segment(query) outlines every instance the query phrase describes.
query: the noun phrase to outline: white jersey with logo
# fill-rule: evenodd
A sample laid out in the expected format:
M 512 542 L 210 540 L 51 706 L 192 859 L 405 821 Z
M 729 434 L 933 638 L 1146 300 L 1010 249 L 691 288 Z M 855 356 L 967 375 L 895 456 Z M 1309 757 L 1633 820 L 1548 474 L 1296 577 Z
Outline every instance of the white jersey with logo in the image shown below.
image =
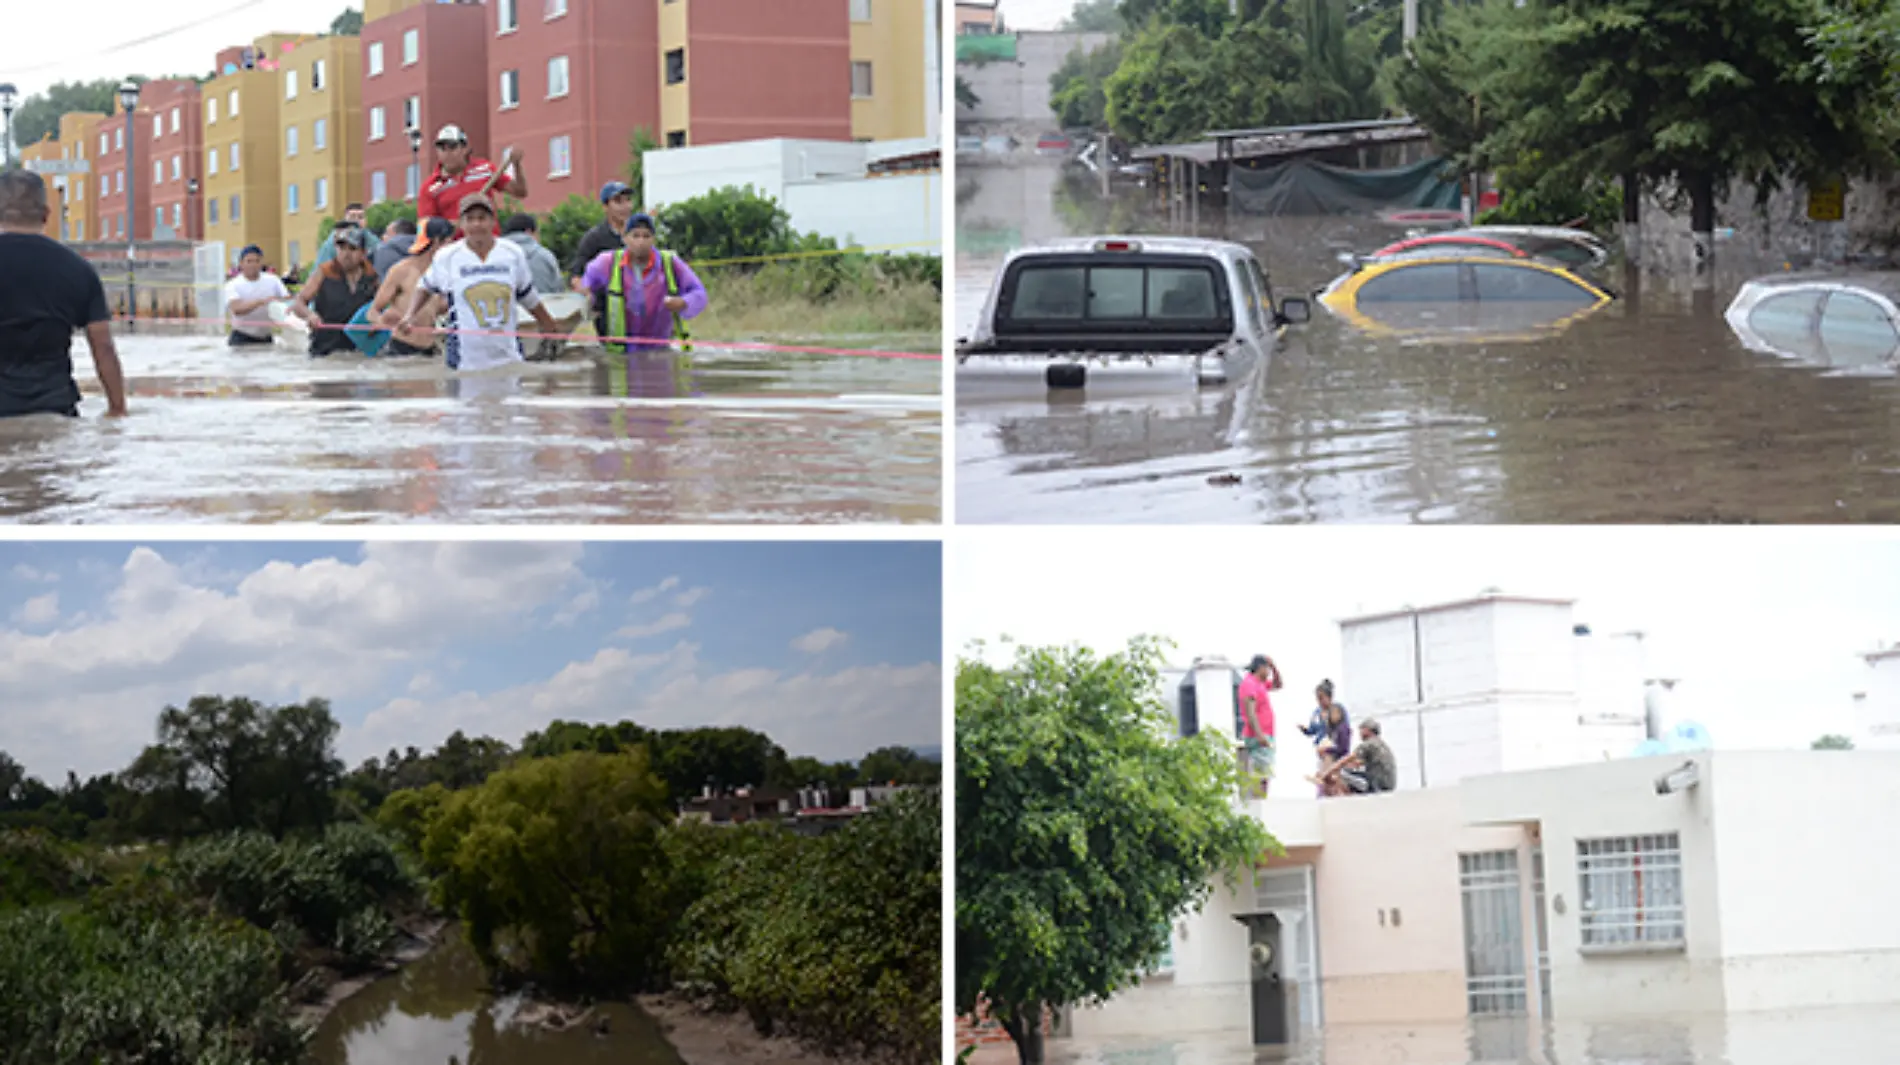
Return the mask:
M 526 358 L 517 335 L 517 306 L 530 310 L 540 304 L 526 256 L 511 242 L 498 239 L 485 259 L 467 246 L 466 240 L 447 245 L 437 254 L 421 282 L 424 289 L 449 298 L 449 332 L 445 338 L 446 363 L 451 369 L 478 370 L 522 361 Z

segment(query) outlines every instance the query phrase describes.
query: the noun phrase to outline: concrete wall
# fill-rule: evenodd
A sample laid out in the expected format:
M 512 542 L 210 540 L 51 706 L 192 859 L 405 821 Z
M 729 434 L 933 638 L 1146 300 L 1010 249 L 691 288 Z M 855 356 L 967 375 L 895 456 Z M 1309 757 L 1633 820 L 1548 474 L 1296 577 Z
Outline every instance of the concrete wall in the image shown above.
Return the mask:
M 938 172 L 795 183 L 787 186 L 784 203 L 796 229 L 814 231 L 844 242 L 904 254 L 941 254 L 942 178 Z
M 1753 190 L 1738 185 L 1727 199 L 1717 204 L 1716 230 L 1733 230 L 1731 235 L 1718 234 L 1714 250 L 1717 269 L 1736 269 L 1746 273 L 1780 270 L 1785 262 L 1799 269 L 1820 257 L 1834 257 L 1841 253 L 1890 259 L 1900 247 L 1900 176 L 1867 183 L 1850 183 L 1845 198 L 1845 221 L 1839 224 L 1814 223 L 1807 219 L 1808 195 L 1806 188 L 1798 185 L 1772 193 L 1764 207 L 1757 209 Z M 1643 211 L 1641 253 L 1644 266 L 1680 272 L 1693 261 L 1688 205 L 1673 213 L 1667 209 L 1659 196 L 1646 196 Z
M 1078 45 L 1086 51 L 1103 46 L 1114 38 L 1107 33 L 1028 32 L 1017 33 L 1017 58 L 1015 62 L 959 63 L 955 71 L 970 87 L 979 100 L 974 109 L 958 105 L 956 115 L 959 126 L 970 125 L 1007 127 L 1020 125 L 1038 129 L 1053 127 L 1057 119 L 1050 105 L 1050 78 Z

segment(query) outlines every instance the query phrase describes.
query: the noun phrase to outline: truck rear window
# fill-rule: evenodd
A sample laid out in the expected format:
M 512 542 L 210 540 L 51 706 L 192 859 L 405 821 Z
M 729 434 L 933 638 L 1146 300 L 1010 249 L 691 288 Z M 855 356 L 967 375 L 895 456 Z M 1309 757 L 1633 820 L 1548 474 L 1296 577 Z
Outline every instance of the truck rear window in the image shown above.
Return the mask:
M 1113 265 L 1087 265 L 1071 262 L 1027 263 L 1016 268 L 1005 285 L 1002 320 L 1023 325 L 1070 326 L 1095 324 L 1166 329 L 1212 326 L 1226 329 L 1231 319 L 1217 267 L 1211 264 L 1118 263 Z

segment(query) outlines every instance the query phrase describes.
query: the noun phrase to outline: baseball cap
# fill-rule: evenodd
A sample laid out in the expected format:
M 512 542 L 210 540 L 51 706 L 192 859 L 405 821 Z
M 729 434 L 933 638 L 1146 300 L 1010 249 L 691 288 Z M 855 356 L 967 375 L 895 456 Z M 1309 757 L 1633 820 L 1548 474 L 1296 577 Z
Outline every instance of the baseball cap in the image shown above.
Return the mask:
M 602 186 L 600 193 L 600 201 L 604 204 L 621 195 L 631 196 L 632 190 L 628 184 L 618 181 L 610 181 Z
M 424 253 L 432 246 L 449 238 L 454 233 L 454 225 L 446 219 L 438 217 L 430 217 L 426 221 L 422 232 L 411 245 L 410 251 L 412 255 Z
M 466 143 L 468 139 L 465 133 L 458 125 L 449 124 L 441 127 L 435 138 L 435 143 L 439 144 L 446 143 Z
M 458 209 L 458 217 L 464 215 L 477 208 L 483 209 L 492 215 L 496 214 L 495 206 L 489 197 L 481 193 L 474 193 L 461 198 Z
M 359 249 L 365 248 L 365 240 L 363 231 L 359 227 L 345 225 L 337 228 L 333 231 L 334 242 L 339 245 L 347 245 Z
M 645 212 L 639 212 L 631 216 L 625 228 L 625 232 L 630 232 L 636 228 L 644 228 L 651 232 L 657 232 L 653 217 Z

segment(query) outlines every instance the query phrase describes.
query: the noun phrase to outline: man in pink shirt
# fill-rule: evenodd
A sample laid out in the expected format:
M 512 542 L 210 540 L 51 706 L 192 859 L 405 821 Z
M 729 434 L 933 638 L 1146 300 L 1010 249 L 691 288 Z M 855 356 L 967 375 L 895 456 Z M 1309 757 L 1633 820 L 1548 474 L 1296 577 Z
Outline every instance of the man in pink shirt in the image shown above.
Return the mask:
M 1275 722 L 1268 692 L 1282 688 L 1282 679 L 1275 665 L 1268 656 L 1256 654 L 1252 659 L 1238 692 L 1242 729 L 1241 764 L 1243 771 L 1259 776 L 1258 796 L 1266 798 L 1275 755 Z

